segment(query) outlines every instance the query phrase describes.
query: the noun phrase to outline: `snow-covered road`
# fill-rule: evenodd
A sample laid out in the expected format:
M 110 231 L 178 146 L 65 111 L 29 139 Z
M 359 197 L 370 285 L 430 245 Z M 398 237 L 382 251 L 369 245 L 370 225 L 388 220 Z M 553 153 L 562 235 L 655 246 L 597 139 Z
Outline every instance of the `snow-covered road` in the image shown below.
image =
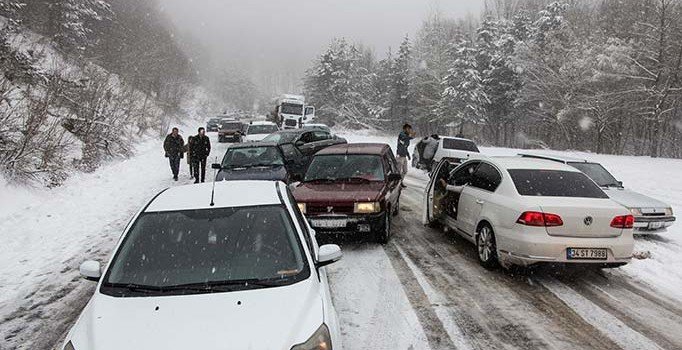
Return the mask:
M 341 323 L 345 349 L 633 349 L 682 349 L 682 238 L 678 223 L 665 235 L 637 238 L 637 250 L 651 250 L 652 257 L 615 270 L 602 271 L 534 269 L 521 273 L 485 270 L 478 265 L 473 246 L 452 234 L 424 227 L 420 221 L 422 192 L 427 178 L 422 172 L 410 170 L 401 202 L 401 211 L 394 224 L 394 239 L 387 245 L 343 242 L 344 260 L 329 267 L 333 298 Z M 166 159 L 162 157 L 159 139 L 141 145 L 135 158 L 106 166 L 96 172 L 73 178 L 61 188 L 49 191 L 0 188 L 5 195 L 0 200 L 0 310 L 0 349 L 49 349 L 55 346 L 88 300 L 94 284 L 78 278 L 77 268 L 82 259 L 94 257 L 105 261 L 128 219 L 150 197 L 164 187 L 173 186 Z M 630 187 L 670 202 L 676 210 L 682 209 L 682 182 L 673 175 L 682 173 L 682 161 L 580 154 L 601 162 Z M 353 133 L 343 135 L 353 142 L 370 141 L 394 143 L 394 138 Z M 512 154 L 516 150 L 484 149 L 485 153 Z M 226 146 L 214 143 L 214 155 L 222 155 Z M 185 173 L 180 183 L 191 182 Z

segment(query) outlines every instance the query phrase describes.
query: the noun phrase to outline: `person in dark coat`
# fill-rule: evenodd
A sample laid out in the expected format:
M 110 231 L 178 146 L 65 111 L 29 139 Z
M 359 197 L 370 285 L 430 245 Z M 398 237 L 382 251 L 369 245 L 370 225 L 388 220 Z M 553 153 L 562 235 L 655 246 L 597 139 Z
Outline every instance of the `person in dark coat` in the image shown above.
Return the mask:
M 184 141 L 181 135 L 180 136 L 178 128 L 173 128 L 171 134 L 167 135 L 164 141 L 164 145 L 165 157 L 169 158 L 169 161 L 174 180 L 177 181 L 178 180 L 178 176 L 180 164 L 180 160 L 183 158 L 184 152 Z
M 190 179 L 194 179 L 193 163 L 191 159 L 192 159 L 190 152 L 190 148 L 194 138 L 194 136 L 189 136 L 187 140 L 187 144 L 185 145 L 184 149 L 187 154 L 187 158 L 186 156 L 188 167 L 189 169 Z
M 401 132 L 398 136 L 397 147 L 397 161 L 401 176 L 404 178 L 406 174 L 408 169 L 407 165 L 410 158 L 410 155 L 408 149 L 411 140 L 415 137 L 415 133 L 412 129 L 412 125 L 405 123 Z M 402 188 L 406 185 L 401 184 Z
M 205 134 L 205 129 L 202 127 L 198 129 L 198 134 L 194 136 L 190 146 L 190 155 L 193 165 L 192 165 L 194 173 L 195 183 L 205 182 L 206 162 L 211 150 L 210 139 Z

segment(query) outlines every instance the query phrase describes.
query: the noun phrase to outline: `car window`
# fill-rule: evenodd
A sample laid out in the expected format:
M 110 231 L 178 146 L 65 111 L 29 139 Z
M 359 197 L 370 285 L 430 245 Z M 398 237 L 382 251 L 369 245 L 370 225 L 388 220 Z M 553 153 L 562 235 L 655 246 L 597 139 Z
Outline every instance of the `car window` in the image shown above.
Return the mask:
M 315 140 L 315 138 L 313 132 L 304 132 L 299 139 L 299 141 L 301 141 L 307 144 L 307 143 L 314 142 Z
M 247 147 L 229 148 L 224 157 L 221 166 L 225 168 L 239 168 L 259 166 L 278 165 L 284 165 L 284 159 L 276 146 L 266 146 L 262 147 Z
M 314 157 L 305 175 L 304 182 L 310 182 L 323 180 L 334 181 L 384 181 L 385 177 L 384 167 L 380 155 L 348 154 L 331 154 L 329 155 L 318 155 Z
M 446 149 L 460 150 L 474 152 L 479 153 L 479 150 L 475 143 L 469 140 L 457 139 L 447 138 L 443 138 L 443 148 Z
M 162 288 L 170 294 L 198 293 L 202 291 L 168 288 L 191 284 L 215 284 L 242 280 L 274 282 L 280 285 L 293 283 L 309 276 L 307 264 L 297 232 L 286 209 L 281 205 L 260 206 L 142 213 L 136 221 L 119 248 L 103 281 L 101 292 L 112 295 L 121 294 L 120 286 L 138 285 Z
M 584 173 L 599 185 L 605 187 L 620 187 L 620 184 L 617 179 L 604 168 L 601 164 L 597 163 L 575 162 L 569 162 L 568 164 L 576 168 Z
M 451 174 L 448 183 L 453 184 L 456 186 L 462 186 L 468 184 L 471 180 L 473 174 L 480 163 L 481 162 L 470 162 L 464 164 L 461 166 L 454 169 Z
M 508 169 L 519 195 L 526 196 L 572 197 L 595 198 L 609 198 L 595 183 L 584 174 L 579 172 L 552 170 L 522 169 Z
M 238 122 L 226 122 L 222 124 L 222 128 L 224 129 L 231 130 L 241 130 L 243 126 L 243 124 Z
M 297 135 L 296 133 L 286 132 L 276 132 L 265 137 L 262 141 L 266 142 L 283 143 L 293 142 Z
M 267 125 L 252 125 L 248 126 L 247 133 L 247 134 L 251 135 L 256 134 L 270 134 L 274 132 L 278 131 L 278 129 L 276 125 L 269 125 L 265 124 Z
M 471 178 L 470 185 L 474 187 L 493 192 L 495 191 L 501 182 L 501 175 L 496 168 L 489 164 L 484 162 L 483 161 L 476 170 Z
M 299 158 L 301 155 L 300 151 L 292 144 L 288 143 L 287 144 L 283 144 L 279 146 L 286 160 L 290 160 Z
M 390 168 L 390 172 L 393 173 L 399 173 L 398 167 L 397 166 L 397 162 L 394 155 L 392 151 L 388 151 L 387 155 L 386 156 L 388 160 Z
M 312 137 L 314 141 L 312 142 L 327 140 L 331 138 L 331 135 L 329 133 L 322 131 L 314 131 L 313 133 L 313 137 Z

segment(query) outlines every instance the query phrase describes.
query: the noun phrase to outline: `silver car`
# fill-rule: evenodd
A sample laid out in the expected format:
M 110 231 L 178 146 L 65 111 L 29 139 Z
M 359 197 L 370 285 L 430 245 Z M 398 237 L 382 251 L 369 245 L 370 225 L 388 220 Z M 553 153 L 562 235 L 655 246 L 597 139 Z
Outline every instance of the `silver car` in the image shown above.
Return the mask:
M 622 182 L 618 180 L 600 164 L 582 159 L 567 157 L 549 155 L 529 154 L 519 154 L 523 157 L 540 158 L 560 162 L 574 167 L 587 175 L 600 186 L 610 198 L 629 209 L 632 214 L 635 218 L 635 224 L 634 226 L 636 234 L 645 234 L 665 232 L 676 220 L 670 205 L 658 200 L 634 191 L 624 188 Z

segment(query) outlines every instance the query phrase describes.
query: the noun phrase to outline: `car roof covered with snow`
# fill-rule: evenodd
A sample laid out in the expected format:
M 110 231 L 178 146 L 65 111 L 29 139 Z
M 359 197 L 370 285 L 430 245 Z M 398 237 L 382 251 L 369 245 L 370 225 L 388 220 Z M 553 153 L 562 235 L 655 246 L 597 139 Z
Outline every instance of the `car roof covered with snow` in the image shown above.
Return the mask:
M 384 143 L 349 143 L 347 144 L 340 144 L 325 148 L 319 151 L 316 155 L 323 155 L 346 154 L 360 154 L 381 155 L 387 151 L 390 151 L 390 146 Z
M 251 125 L 277 125 L 273 122 L 269 121 L 252 121 L 248 124 Z
M 527 158 L 531 158 L 544 159 L 559 162 L 565 163 L 572 162 L 587 162 L 587 160 L 563 155 L 556 155 L 542 154 L 526 152 L 521 152 L 523 153 L 519 153 L 519 156 Z
M 157 195 L 143 211 L 148 212 L 171 211 L 218 208 L 281 204 L 276 181 L 217 181 L 215 185 L 214 205 L 210 206 L 213 183 L 206 183 L 180 186 L 168 188 Z
M 496 165 L 501 168 L 508 169 L 532 169 L 551 170 L 575 172 L 580 172 L 579 170 L 571 166 L 551 160 L 514 156 L 495 156 L 485 159 L 488 161 Z

